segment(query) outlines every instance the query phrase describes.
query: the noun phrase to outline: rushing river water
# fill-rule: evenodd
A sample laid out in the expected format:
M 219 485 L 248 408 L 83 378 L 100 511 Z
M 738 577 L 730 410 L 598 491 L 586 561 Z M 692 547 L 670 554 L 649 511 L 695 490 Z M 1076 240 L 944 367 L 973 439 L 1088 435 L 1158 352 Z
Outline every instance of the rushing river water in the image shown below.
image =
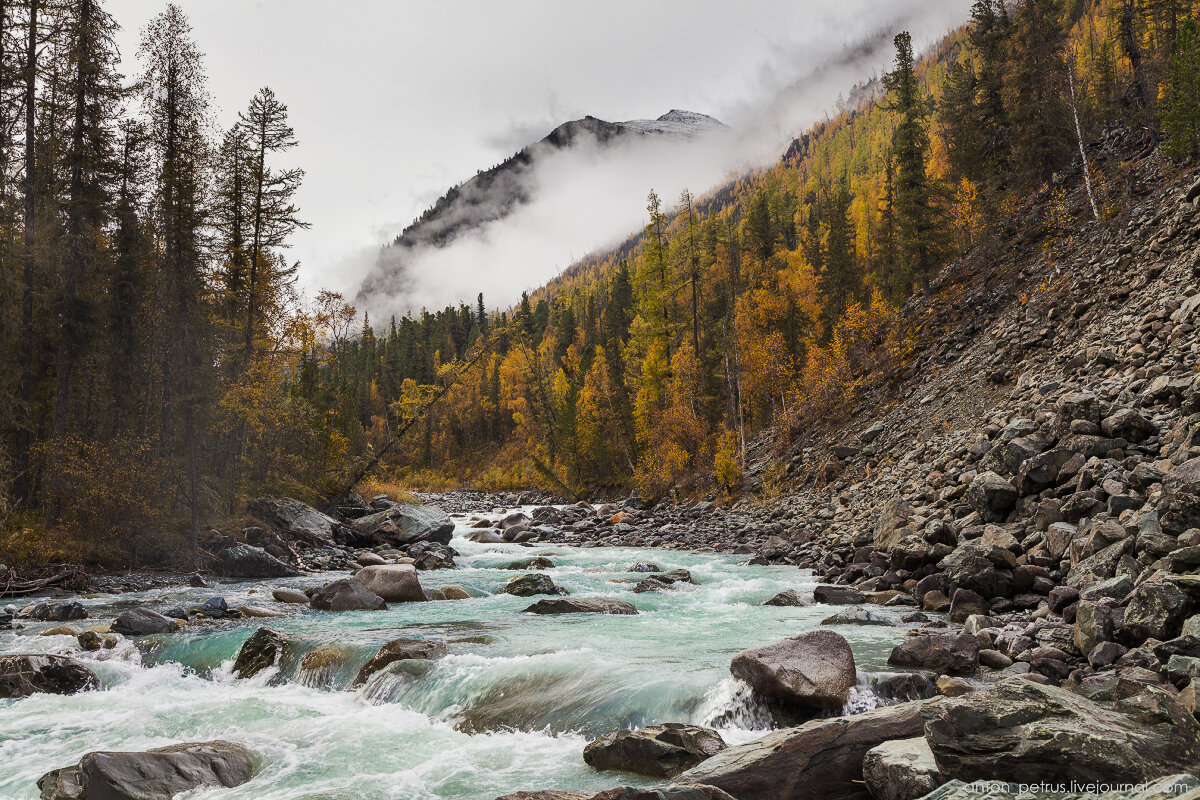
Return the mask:
M 745 566 L 741 557 L 634 549 L 470 543 L 461 525 L 453 541 L 462 568 L 420 573 L 426 589 L 455 584 L 481 596 L 466 600 L 391 605 L 385 612 L 328 613 L 273 603 L 270 588 L 310 586 L 337 575 L 216 584 L 206 589 L 175 589 L 82 600 L 92 616 L 77 627 L 109 620 L 129 605 L 147 603 L 158 609 L 197 604 L 219 593 L 232 607 L 251 604 L 289 613 L 288 618 L 195 623 L 176 635 L 149 638 L 98 654 L 79 653 L 72 636 L 37 636 L 49 623 L 0 634 L 0 653 L 61 652 L 85 658 L 104 683 L 104 690 L 71 696 L 40 695 L 0 703 L 0 799 L 37 798 L 36 779 L 94 750 L 141 750 L 177 742 L 225 739 L 245 744 L 261 757 L 254 780 L 235 789 L 207 789 L 188 795 L 188 800 L 420 800 L 438 798 L 485 800 L 519 789 L 598 790 L 620 784 L 649 785 L 635 776 L 594 772 L 580 758 L 585 741 L 607 730 L 670 721 L 718 726 L 729 743 L 751 740 L 770 722 L 729 677 L 728 664 L 739 650 L 814 628 L 837 609 L 828 606 L 763 607 L 761 601 L 787 588 L 811 597 L 812 577 L 790 566 Z M 621 597 L 639 608 L 639 616 L 578 615 L 540 616 L 520 612 L 535 600 L 495 593 L 515 572 L 504 569 L 511 561 L 542 555 L 556 564 L 546 574 L 576 597 Z M 299 651 L 337 644 L 340 657 L 321 670 L 301 670 L 295 659 L 246 681 L 233 678 L 230 666 L 242 643 L 262 624 L 300 640 Z M 434 662 L 408 662 L 356 689 L 347 688 L 362 663 L 385 641 L 400 637 L 447 641 L 450 654 Z M 903 627 L 836 627 L 851 642 L 861 675 L 881 670 Z M 698 585 L 634 595 L 638 575 L 625 570 L 637 561 L 690 570 Z M 876 613 L 898 618 L 902 610 L 876 609 Z

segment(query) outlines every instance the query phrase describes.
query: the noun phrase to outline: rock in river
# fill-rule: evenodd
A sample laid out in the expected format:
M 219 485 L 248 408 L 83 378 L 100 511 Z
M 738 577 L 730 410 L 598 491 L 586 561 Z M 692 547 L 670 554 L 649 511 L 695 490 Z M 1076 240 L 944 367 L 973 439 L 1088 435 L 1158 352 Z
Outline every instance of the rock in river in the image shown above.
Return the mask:
M 141 607 L 137 607 L 122 613 L 115 619 L 110 628 L 112 632 L 128 636 L 135 636 L 174 633 L 180 626 L 179 621 L 149 609 Z
M 583 752 L 584 761 L 595 769 L 622 771 L 658 777 L 671 777 L 696 765 L 727 747 L 716 731 L 698 726 L 675 723 L 666 723 L 633 730 L 622 730 L 602 736 L 587 745 Z
M 399 503 L 377 513 L 365 516 L 353 522 L 352 526 L 358 533 L 373 536 L 401 545 L 424 541 L 435 541 L 448 545 L 453 535 L 454 523 L 445 512 L 435 506 Z
M 50 601 L 37 604 L 29 613 L 30 618 L 42 621 L 54 621 L 58 622 L 78 620 L 88 618 L 88 613 L 85 607 L 77 601 L 64 601 L 58 602 Z
M 284 636 L 269 628 L 264 627 L 258 629 L 242 646 L 234 663 L 233 672 L 238 678 L 249 678 L 270 667 L 278 664 L 288 643 Z
M 1011 678 L 982 691 L 930 702 L 921 708 L 925 735 L 945 777 L 963 780 L 1000 779 L 1031 784 L 1077 782 L 1086 783 L 1136 783 L 1178 772 L 1193 772 L 1200 767 L 1200 723 L 1162 689 L 1148 688 L 1135 698 L 1107 706 L 1063 689 L 1039 684 L 1020 678 Z
M 526 608 L 522 611 L 544 615 L 551 615 L 577 613 L 592 613 L 622 615 L 634 615 L 638 613 L 636 608 L 628 602 L 607 598 L 551 598 L 541 600 Z
M 853 653 L 844 637 L 830 630 L 815 630 L 762 646 L 744 650 L 731 661 L 731 673 L 751 686 L 757 694 L 808 707 L 841 709 L 848 698 L 850 690 L 857 682 Z
M 98 689 L 100 685 L 98 678 L 80 661 L 64 656 L 45 654 L 0 656 L 0 698 L 7 699 L 26 697 L 36 693 L 67 694 Z
M 311 607 L 318 610 L 337 611 L 372 610 L 381 610 L 386 608 L 386 602 L 362 581 L 356 578 L 341 578 L 326 584 L 315 591 L 310 600 Z M 379 569 L 373 566 L 360 571 L 360 575 L 368 569 Z M 416 570 L 409 567 L 414 575 Z
M 204 786 L 234 787 L 246 783 L 254 774 L 254 760 L 250 751 L 240 745 L 223 741 L 178 744 L 142 752 L 94 752 L 84 755 L 77 765 L 51 771 L 38 780 L 42 800 L 168 800 L 178 794 Z
M 351 686 L 357 686 L 363 684 L 376 672 L 397 661 L 416 659 L 430 660 L 446 654 L 446 646 L 440 642 L 418 639 L 401 638 L 385 643 L 374 656 L 362 666 Z
M 420 583 L 416 568 L 412 565 L 404 564 L 373 566 L 364 567 L 356 573 L 355 578 L 364 584 L 371 591 L 388 602 L 421 602 L 427 599 Z
M 653 573 L 637 584 L 634 590 L 636 594 L 651 591 L 658 591 L 671 588 L 676 584 L 684 583 L 689 584 L 696 583 L 687 569 L 677 569 L 667 572 Z
M 895 647 L 889 656 L 888 663 L 894 666 L 924 669 L 939 673 L 954 675 L 972 674 L 978 670 L 978 658 L 981 642 L 978 637 L 967 634 L 956 635 L 921 634 L 910 637 Z
M 799 607 L 806 606 L 809 604 L 797 591 L 789 589 L 779 593 L 769 598 L 761 603 L 762 606 L 787 607 Z
M 291 577 L 300 574 L 297 570 L 268 553 L 264 549 L 246 544 L 237 544 L 219 551 L 214 569 L 219 574 L 227 577 L 246 578 Z
M 835 797 L 839 800 L 869 799 L 863 772 L 863 760 L 868 751 L 886 741 L 916 737 L 922 734 L 922 721 L 918 711 L 919 703 L 903 703 L 852 716 L 813 720 L 798 727 L 774 731 L 755 741 L 726 749 L 679 776 L 677 782 L 714 786 L 741 800 L 824 800 Z
M 507 581 L 500 591 L 507 594 L 522 597 L 528 597 L 538 595 L 563 595 L 567 594 L 566 590 L 556 586 L 550 577 L 540 573 L 532 573 L 512 578 Z

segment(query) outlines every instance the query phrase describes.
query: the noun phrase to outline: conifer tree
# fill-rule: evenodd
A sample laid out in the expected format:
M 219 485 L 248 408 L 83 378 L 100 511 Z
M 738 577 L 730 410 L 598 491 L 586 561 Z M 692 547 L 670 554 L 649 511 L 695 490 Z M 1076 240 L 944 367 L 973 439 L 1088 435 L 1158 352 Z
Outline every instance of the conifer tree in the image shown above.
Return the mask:
M 1174 51 L 1171 56 L 1162 105 L 1162 125 L 1168 137 L 1164 148 L 1170 156 L 1180 159 L 1192 159 L 1200 157 L 1200 28 L 1195 19 L 1188 18 L 1179 25 Z

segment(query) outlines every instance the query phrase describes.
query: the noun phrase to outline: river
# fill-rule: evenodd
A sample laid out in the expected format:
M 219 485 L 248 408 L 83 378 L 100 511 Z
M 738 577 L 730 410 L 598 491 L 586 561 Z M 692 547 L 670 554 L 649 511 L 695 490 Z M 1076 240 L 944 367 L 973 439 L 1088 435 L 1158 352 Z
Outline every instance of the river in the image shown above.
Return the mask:
M 487 800 L 518 789 L 594 790 L 620 785 L 651 785 L 634 776 L 592 771 L 580 757 L 587 739 L 614 729 L 670 721 L 709 724 L 733 744 L 760 736 L 770 721 L 729 676 L 728 664 L 737 651 L 814 628 L 837 609 L 829 606 L 765 607 L 760 602 L 788 588 L 812 598 L 813 577 L 790 566 L 745 566 L 744 557 L 628 548 L 586 548 L 472 543 L 460 517 L 454 546 L 461 569 L 421 572 L 425 589 L 454 584 L 480 596 L 465 600 L 391 605 L 386 611 L 330 613 L 274 603 L 271 587 L 305 588 L 339 575 L 308 575 L 290 580 L 217 583 L 206 589 L 179 588 L 82 599 L 92 618 L 73 625 L 105 623 L 130 605 L 189 606 L 221 594 L 231 607 L 251 604 L 289 613 L 288 618 L 195 623 L 176 635 L 147 638 L 96 654 L 80 653 L 73 637 L 36 635 L 54 623 L 31 623 L 22 631 L 0 632 L 0 653 L 56 652 L 82 657 L 101 678 L 104 690 L 69 696 L 40 695 L 0 703 L 0 799 L 37 798 L 36 778 L 96 750 L 141 750 L 178 742 L 225 739 L 245 744 L 260 756 L 260 769 L 250 782 L 234 789 L 203 789 L 187 800 Z M 535 600 L 495 593 L 515 572 L 503 568 L 513 560 L 545 555 L 556 565 L 545 573 L 576 597 L 620 597 L 639 608 L 639 616 L 580 615 L 539 616 L 520 612 Z M 327 643 L 339 646 L 342 658 L 324 669 L 301 671 L 294 660 L 246 681 L 233 677 L 230 666 L 242 643 L 262 624 L 296 639 L 299 653 Z M 400 637 L 447 641 L 450 653 L 435 662 L 408 662 L 356 689 L 346 689 L 360 666 L 382 643 Z M 907 626 L 847 626 L 835 628 L 850 640 L 861 675 L 885 670 L 886 657 Z M 690 570 L 698 585 L 634 595 L 635 582 L 645 576 L 625 571 L 636 561 Z M 873 609 L 898 620 L 903 609 Z

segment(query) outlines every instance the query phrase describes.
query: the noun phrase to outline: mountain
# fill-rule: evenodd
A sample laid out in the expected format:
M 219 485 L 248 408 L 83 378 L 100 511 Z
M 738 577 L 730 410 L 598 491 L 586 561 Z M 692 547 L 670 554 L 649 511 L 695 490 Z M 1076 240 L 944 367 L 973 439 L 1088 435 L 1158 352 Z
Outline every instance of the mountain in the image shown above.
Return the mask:
M 540 140 L 525 147 L 497 165 L 450 189 L 406 228 L 384 251 L 376 267 L 365 279 L 359 294 L 361 298 L 384 286 L 401 281 L 405 252 L 424 247 L 443 247 L 458 236 L 504 218 L 532 200 L 534 190 L 533 171 L 539 160 L 561 151 L 589 145 L 605 149 L 620 142 L 635 141 L 640 137 L 691 140 L 729 130 L 723 123 L 707 115 L 674 109 L 657 118 L 612 122 L 588 116 L 561 124 Z

